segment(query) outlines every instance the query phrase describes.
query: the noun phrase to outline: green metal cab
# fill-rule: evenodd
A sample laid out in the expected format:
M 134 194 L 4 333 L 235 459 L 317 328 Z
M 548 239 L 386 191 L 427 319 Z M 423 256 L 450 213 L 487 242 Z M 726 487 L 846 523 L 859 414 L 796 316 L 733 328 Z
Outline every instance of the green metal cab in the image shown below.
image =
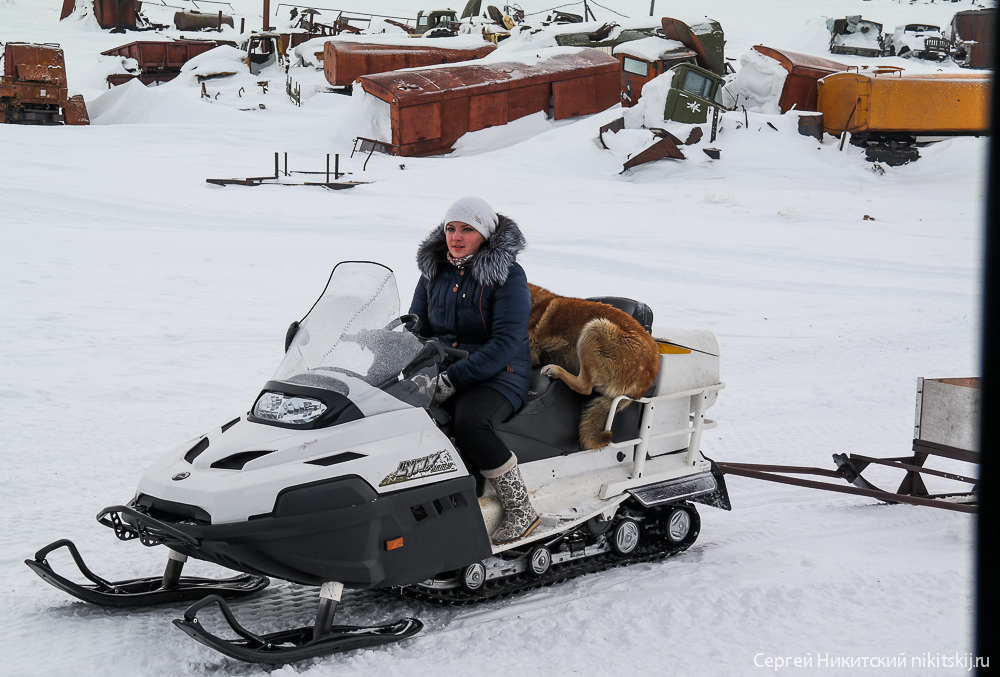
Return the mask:
M 673 73 L 670 90 L 667 95 L 664 112 L 664 119 L 687 124 L 707 123 L 711 108 L 721 108 L 721 90 L 724 82 L 723 78 L 709 70 L 690 63 L 681 63 L 671 69 Z

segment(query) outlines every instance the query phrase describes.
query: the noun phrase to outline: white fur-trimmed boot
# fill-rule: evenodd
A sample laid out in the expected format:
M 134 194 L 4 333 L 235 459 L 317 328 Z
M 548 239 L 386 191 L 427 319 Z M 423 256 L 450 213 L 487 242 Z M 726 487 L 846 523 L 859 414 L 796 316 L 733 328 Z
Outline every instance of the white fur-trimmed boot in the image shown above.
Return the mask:
M 501 545 L 524 538 L 540 525 L 541 521 L 537 513 L 531 505 L 526 488 L 517 465 L 517 458 L 512 453 L 512 459 L 501 467 L 491 471 L 482 471 L 482 475 L 491 482 L 505 513 L 504 519 L 491 537 L 494 545 Z

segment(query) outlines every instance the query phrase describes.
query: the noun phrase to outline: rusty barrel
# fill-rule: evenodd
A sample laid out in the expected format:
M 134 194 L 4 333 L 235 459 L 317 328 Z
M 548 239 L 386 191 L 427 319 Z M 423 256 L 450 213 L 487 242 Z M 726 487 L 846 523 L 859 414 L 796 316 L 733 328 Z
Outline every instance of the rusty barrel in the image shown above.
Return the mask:
M 822 142 L 824 131 L 824 117 L 822 113 L 807 112 L 798 114 L 798 131 L 800 135 L 814 137 Z
M 219 13 L 200 12 L 192 10 L 175 12 L 173 21 L 177 30 L 197 31 L 201 30 L 221 28 L 223 24 L 234 28 L 234 21 L 231 15 L 221 15 L 221 24 Z

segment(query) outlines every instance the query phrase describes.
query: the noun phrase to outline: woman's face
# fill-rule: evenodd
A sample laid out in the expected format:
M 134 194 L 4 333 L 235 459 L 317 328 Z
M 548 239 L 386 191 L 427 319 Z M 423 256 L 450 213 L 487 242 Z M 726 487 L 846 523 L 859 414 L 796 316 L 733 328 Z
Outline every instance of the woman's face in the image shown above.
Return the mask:
M 455 221 L 445 225 L 446 241 L 449 253 L 455 258 L 464 258 L 477 252 L 484 241 L 484 237 L 474 228 L 467 224 Z

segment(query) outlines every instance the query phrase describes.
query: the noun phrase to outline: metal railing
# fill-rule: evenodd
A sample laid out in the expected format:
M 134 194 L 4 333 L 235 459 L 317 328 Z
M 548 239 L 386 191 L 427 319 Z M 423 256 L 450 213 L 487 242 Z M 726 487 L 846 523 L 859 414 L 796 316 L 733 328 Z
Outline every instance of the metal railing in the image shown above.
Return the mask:
M 612 402 L 605 428 L 606 432 L 611 430 L 619 403 L 626 400 L 645 405 L 640 424 L 639 437 L 634 439 L 621 442 L 612 442 L 609 446 L 613 448 L 620 448 L 634 445 L 632 479 L 636 480 L 642 477 L 648 448 L 651 441 L 688 434 L 690 437 L 685 456 L 686 464 L 693 466 L 697 461 L 702 433 L 717 426 L 716 422 L 705 417 L 709 395 L 725 388 L 724 382 L 712 385 L 658 396 L 633 399 L 626 396 L 618 396 Z M 652 420 L 657 403 L 690 397 L 689 427 L 651 434 Z

